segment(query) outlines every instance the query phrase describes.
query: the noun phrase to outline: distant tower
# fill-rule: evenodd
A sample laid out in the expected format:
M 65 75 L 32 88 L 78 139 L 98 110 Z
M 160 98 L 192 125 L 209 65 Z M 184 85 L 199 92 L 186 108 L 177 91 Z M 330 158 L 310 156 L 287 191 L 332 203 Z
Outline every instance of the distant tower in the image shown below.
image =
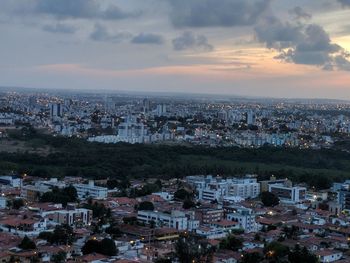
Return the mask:
M 33 109 L 36 107 L 37 103 L 37 98 L 35 96 L 31 96 L 30 98 L 29 96 L 29 106 L 32 110 Z
M 143 101 L 143 109 L 144 113 L 148 113 L 149 112 L 151 107 L 151 103 L 149 99 L 145 98 Z
M 255 125 L 255 116 L 254 112 L 250 110 L 250 111 L 247 112 L 247 124 L 250 125 Z
M 162 116 L 166 115 L 167 110 L 167 106 L 164 104 L 159 104 L 158 106 L 157 104 L 156 112 L 156 116 Z
M 67 112 L 70 110 L 71 106 L 73 103 L 71 99 L 64 99 L 64 111 Z
M 58 103 L 51 103 L 49 104 L 50 112 L 50 117 L 53 119 L 60 117 L 64 116 L 63 115 L 63 108 L 62 104 Z

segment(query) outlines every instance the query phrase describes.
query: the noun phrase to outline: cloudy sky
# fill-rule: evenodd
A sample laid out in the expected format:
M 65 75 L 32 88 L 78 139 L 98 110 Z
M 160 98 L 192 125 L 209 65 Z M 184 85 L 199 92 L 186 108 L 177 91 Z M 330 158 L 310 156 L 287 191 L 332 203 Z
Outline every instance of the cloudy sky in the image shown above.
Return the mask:
M 65 89 L 182 92 L 278 97 L 309 97 L 350 99 L 350 0 L 124 0 L 0 0 L 0 86 L 11 86 Z

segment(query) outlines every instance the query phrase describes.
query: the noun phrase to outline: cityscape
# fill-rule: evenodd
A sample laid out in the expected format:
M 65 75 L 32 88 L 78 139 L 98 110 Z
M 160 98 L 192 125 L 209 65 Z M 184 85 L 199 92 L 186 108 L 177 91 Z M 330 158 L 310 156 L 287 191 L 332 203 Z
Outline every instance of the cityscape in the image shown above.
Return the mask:
M 350 263 L 350 0 L 344 0 L 4 0 L 0 0 L 0 262 L 9 263 L 108 263 Z

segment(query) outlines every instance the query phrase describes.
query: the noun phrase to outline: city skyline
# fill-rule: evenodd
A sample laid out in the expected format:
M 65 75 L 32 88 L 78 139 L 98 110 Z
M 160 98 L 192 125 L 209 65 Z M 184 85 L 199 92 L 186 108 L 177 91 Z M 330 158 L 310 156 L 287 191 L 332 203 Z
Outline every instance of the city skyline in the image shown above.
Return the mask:
M 350 28 L 346 19 L 350 14 L 350 1 L 345 0 L 329 1 L 323 0 L 299 1 L 237 0 L 194 0 L 190 1 L 156 0 L 101 1 L 85 0 L 31 0 L 25 2 L 4 0 L 0 5 L 0 30 L 4 33 L 0 45 L 1 50 L 0 73 L 2 77 L 1 86 L 14 86 L 55 89 L 128 91 L 177 92 L 224 94 L 243 96 L 301 98 L 323 98 L 350 99 L 350 64 L 349 60 L 350 40 Z

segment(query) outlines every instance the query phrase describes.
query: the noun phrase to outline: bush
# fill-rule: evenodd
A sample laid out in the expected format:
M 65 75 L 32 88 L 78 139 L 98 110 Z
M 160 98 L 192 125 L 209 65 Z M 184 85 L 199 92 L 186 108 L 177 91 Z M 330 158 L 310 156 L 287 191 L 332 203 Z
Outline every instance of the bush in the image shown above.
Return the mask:
M 20 244 L 19 243 L 18 247 L 25 250 L 29 250 L 36 249 L 36 244 L 30 239 L 26 236 L 22 239 L 22 240 Z

